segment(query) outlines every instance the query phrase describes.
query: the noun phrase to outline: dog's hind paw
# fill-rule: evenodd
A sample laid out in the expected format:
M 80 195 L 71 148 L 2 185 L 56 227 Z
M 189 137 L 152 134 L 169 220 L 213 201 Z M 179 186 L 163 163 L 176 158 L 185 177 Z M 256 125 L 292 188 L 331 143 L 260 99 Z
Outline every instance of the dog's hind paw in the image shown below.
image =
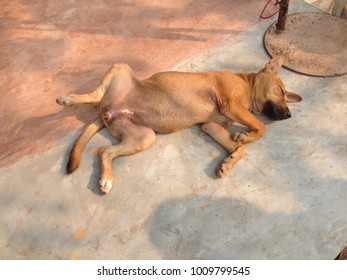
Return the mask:
M 240 146 L 238 146 L 236 150 L 223 160 L 220 165 L 216 172 L 216 175 L 220 178 L 222 178 L 227 175 L 234 166 L 236 163 L 236 162 L 240 160 L 244 154 L 244 146 L 242 145 Z
M 111 178 L 109 178 L 102 176 L 99 181 L 100 188 L 101 192 L 104 192 L 102 193 L 106 194 L 112 189 L 113 179 Z
M 62 106 L 69 106 L 73 105 L 73 98 L 71 96 L 67 95 L 63 95 L 63 96 L 58 97 L 56 100 L 57 103 Z

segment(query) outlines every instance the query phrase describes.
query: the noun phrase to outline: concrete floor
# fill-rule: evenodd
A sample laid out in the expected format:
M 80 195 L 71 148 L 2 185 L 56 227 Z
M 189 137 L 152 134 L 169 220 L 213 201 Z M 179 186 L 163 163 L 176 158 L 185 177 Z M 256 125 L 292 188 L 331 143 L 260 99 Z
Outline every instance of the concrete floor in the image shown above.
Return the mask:
M 322 10 L 331 14 L 332 14 L 334 3 L 337 1 L 333 0 L 306 0 L 304 1 L 315 6 L 321 10 Z M 347 3 L 342 11 L 340 17 L 347 19 Z
M 226 70 L 239 72 L 258 71 L 269 59 L 261 42 L 266 28 L 276 19 L 259 21 L 258 17 L 266 1 L 183 1 L 35 1 L 14 0 L 2 4 L 0 23 L 0 83 L 3 93 L 0 98 L 1 145 L 0 160 L 0 258 L 5 259 L 334 259 L 347 243 L 346 189 L 347 185 L 347 123 L 346 90 L 347 76 L 320 78 L 304 76 L 282 69 L 280 74 L 289 90 L 300 93 L 305 101 L 290 106 L 293 118 L 279 122 L 272 122 L 264 118 L 268 128 L 263 138 L 246 146 L 246 155 L 224 179 L 216 179 L 214 171 L 220 160 L 226 155 L 225 151 L 199 130 L 199 126 L 169 135 L 159 135 L 154 145 L 143 153 L 113 160 L 114 188 L 107 196 L 101 196 L 98 190 L 99 163 L 95 152 L 97 148 L 113 141 L 105 130 L 95 136 L 87 146 L 80 168 L 70 176 L 64 175 L 68 154 L 81 128 L 95 117 L 95 109 L 90 107 L 62 108 L 55 104 L 55 98 L 64 93 L 89 91 L 96 86 L 103 73 L 115 62 L 128 62 L 142 78 L 155 72 L 172 69 L 185 71 Z M 300 0 L 291 0 L 290 12 L 315 11 L 315 8 Z

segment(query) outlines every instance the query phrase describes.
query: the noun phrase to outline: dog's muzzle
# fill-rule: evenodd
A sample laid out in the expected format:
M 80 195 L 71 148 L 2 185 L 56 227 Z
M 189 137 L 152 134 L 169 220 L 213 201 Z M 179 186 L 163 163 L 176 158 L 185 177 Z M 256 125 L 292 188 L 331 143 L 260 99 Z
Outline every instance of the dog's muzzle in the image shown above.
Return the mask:
M 265 115 L 275 120 L 280 120 L 287 119 L 291 117 L 291 113 L 288 107 L 283 107 L 276 104 L 270 100 L 268 100 L 265 104 L 262 113 Z

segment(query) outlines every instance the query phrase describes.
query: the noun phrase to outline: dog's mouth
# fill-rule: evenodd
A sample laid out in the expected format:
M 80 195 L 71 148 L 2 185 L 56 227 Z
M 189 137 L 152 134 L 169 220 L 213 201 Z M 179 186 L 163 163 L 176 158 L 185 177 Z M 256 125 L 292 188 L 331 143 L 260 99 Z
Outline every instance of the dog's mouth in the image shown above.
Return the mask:
M 287 119 L 291 117 L 291 113 L 289 109 L 287 107 L 283 107 L 275 104 L 275 103 L 270 100 L 268 100 L 265 104 L 262 111 L 263 114 L 275 120 L 280 120 Z

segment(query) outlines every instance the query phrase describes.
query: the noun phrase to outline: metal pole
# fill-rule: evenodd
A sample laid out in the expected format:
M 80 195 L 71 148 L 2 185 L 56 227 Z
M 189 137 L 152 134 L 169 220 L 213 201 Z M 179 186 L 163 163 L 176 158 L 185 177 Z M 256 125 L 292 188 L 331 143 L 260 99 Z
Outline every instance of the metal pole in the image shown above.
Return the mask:
M 279 12 L 278 21 L 276 25 L 277 31 L 278 32 L 280 32 L 284 30 L 285 28 L 288 12 L 289 6 L 289 1 L 291 0 L 282 0 L 278 3 L 280 4 L 280 8 Z

